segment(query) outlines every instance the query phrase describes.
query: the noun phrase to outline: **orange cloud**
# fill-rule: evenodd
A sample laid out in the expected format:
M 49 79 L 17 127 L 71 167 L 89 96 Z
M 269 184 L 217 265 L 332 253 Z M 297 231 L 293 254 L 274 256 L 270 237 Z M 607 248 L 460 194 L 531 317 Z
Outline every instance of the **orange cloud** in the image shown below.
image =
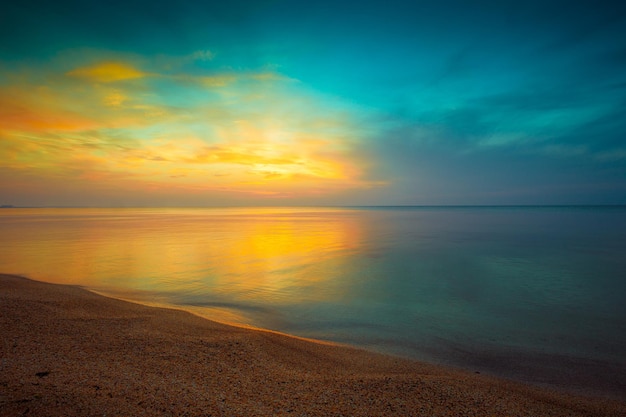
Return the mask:
M 267 146 L 253 145 L 255 144 L 239 145 L 234 144 L 232 145 L 225 145 L 204 147 L 194 157 L 187 159 L 187 162 L 208 164 L 211 163 L 226 163 L 242 165 L 296 165 L 300 162 L 296 155 L 274 151 L 272 156 L 267 153 Z
M 67 109 L 63 109 L 63 100 L 47 88 L 40 88 L 30 91 L 17 88 L 0 89 L 0 131 L 44 132 L 51 131 L 79 131 L 94 128 L 97 124 L 94 120 L 81 113 Z

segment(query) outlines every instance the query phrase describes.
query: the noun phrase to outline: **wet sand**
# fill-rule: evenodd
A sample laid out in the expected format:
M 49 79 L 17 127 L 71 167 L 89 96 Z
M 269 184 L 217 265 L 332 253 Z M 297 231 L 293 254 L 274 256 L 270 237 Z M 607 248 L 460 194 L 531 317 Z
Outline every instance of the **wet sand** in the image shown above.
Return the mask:
M 239 328 L 213 322 L 183 311 L 145 306 L 98 295 L 77 287 L 43 283 L 8 275 L 0 275 L 0 415 L 69 416 L 163 415 L 182 416 L 555 416 L 626 416 L 626 401 L 596 397 L 576 396 L 491 377 L 368 352 L 353 348 L 314 342 L 270 332 Z

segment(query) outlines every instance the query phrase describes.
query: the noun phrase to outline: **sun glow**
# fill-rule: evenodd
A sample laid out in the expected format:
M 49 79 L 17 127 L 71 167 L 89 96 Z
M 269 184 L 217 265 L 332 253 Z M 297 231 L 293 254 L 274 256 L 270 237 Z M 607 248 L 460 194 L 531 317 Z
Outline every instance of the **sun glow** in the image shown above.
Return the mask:
M 61 187 L 65 190 L 98 194 L 105 198 L 114 194 L 159 193 L 172 196 L 191 195 L 273 198 L 291 198 L 339 193 L 346 190 L 370 188 L 381 184 L 365 180 L 364 162 L 355 152 L 358 130 L 352 114 L 334 102 L 312 95 L 296 81 L 275 73 L 226 72 L 203 75 L 160 73 L 154 69 L 146 71 L 131 63 L 110 60 L 87 66 L 82 66 L 48 77 L 49 82 L 42 84 L 36 82 L 42 75 L 37 73 L 21 75 L 19 83 L 0 87 L 2 100 L 0 156 L 16 181 L 2 186 L 42 191 Z

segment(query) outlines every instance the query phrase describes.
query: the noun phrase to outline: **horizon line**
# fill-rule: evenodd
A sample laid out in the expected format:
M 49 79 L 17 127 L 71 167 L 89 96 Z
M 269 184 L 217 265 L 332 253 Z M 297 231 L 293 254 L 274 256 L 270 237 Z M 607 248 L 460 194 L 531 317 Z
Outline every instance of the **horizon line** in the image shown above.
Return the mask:
M 83 209 L 154 209 L 158 208 L 183 209 L 206 208 L 204 209 L 219 208 L 500 208 L 529 208 L 552 207 L 556 208 L 561 207 L 626 207 L 626 203 L 610 203 L 606 204 L 588 203 L 583 204 L 398 204 L 376 205 L 367 204 L 363 205 L 197 205 L 189 206 L 183 205 L 179 206 L 173 205 L 134 205 L 122 206 L 124 205 L 107 206 L 93 205 L 95 206 L 83 205 L 21 205 L 1 204 L 0 208 L 9 209 L 35 209 L 54 208 L 65 209 L 70 208 Z

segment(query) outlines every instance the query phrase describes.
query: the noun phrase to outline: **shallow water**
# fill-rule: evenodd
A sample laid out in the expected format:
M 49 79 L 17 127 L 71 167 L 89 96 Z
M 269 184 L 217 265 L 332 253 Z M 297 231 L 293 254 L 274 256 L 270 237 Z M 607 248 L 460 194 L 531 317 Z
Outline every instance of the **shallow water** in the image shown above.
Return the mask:
M 99 291 L 136 300 L 191 307 L 208 316 L 303 336 L 351 344 L 430 361 L 455 365 L 536 382 L 566 385 L 577 379 L 579 388 L 616 391 L 626 384 L 626 207 L 407 207 L 401 208 L 229 208 L 167 209 L 0 209 L 0 271 L 52 282 L 77 284 Z

